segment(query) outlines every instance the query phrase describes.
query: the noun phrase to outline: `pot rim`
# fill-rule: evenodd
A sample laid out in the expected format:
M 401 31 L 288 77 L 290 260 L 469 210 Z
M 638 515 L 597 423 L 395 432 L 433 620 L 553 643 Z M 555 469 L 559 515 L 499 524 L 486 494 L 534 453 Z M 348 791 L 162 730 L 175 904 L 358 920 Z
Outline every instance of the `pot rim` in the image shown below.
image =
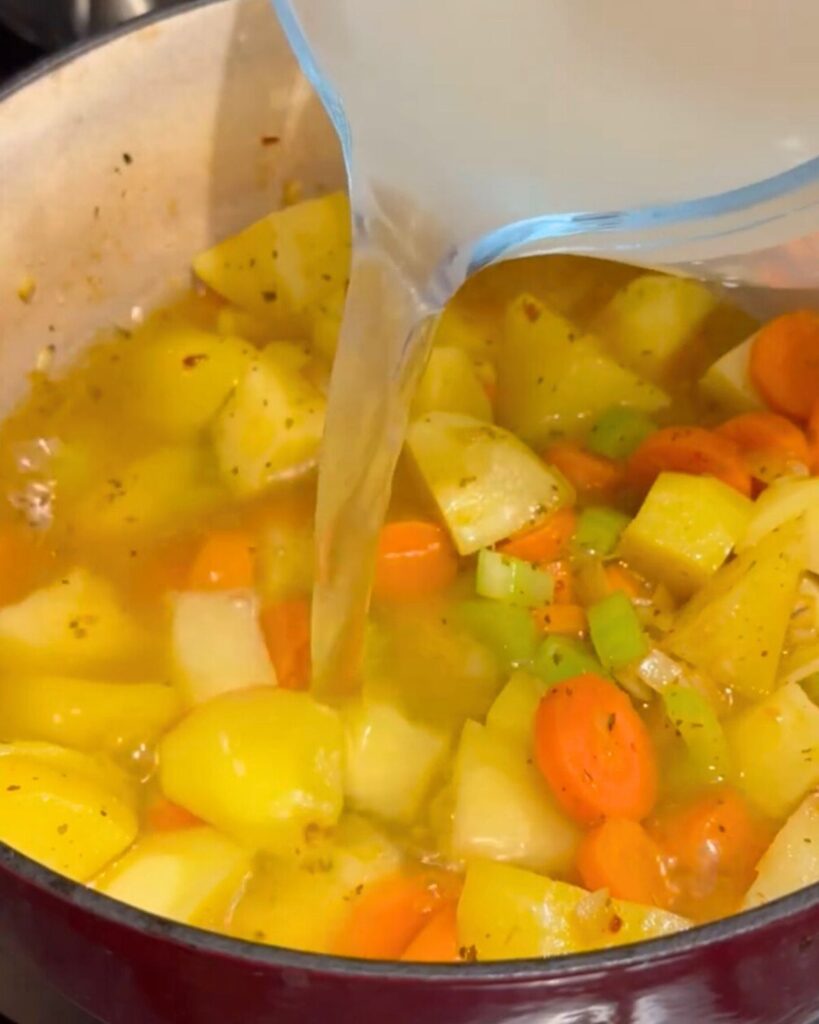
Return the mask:
M 454 982 L 507 984 L 580 978 L 614 969 L 651 970 L 659 960 L 672 962 L 693 950 L 719 946 L 738 937 L 756 933 L 819 906 L 819 882 L 760 907 L 672 935 L 605 950 L 537 959 L 440 965 L 355 960 L 249 942 L 165 919 L 122 903 L 62 876 L 0 842 L 0 869 L 85 912 L 116 925 L 202 953 L 243 961 L 249 966 L 298 970 L 319 974 L 398 982 L 421 981 L 449 985 Z M 0 89 L 0 103 L 64 66 L 131 33 L 202 8 L 229 3 L 234 0 L 187 0 L 171 8 L 160 9 L 44 58 L 11 78 Z

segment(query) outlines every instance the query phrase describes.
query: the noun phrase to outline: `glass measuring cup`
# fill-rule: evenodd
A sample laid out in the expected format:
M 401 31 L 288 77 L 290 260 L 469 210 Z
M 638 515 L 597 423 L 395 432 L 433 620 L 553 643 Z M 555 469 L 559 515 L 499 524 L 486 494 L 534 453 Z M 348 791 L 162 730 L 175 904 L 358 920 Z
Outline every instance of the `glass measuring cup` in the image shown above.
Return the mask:
M 735 291 L 735 301 L 765 316 L 819 289 L 819 123 L 813 99 L 819 57 L 819 8 L 810 0 L 772 6 L 765 0 L 644 4 L 639 0 L 620 0 L 615 18 L 596 0 L 418 0 L 385 4 L 380 0 L 273 0 L 291 44 L 338 130 L 348 167 L 356 242 L 352 283 L 332 392 L 319 493 L 319 576 L 316 597 L 317 666 L 346 661 L 327 652 L 349 644 L 353 664 L 360 631 L 342 609 L 353 590 L 362 605 L 365 578 L 405 425 L 407 399 L 426 349 L 415 327 L 443 304 L 469 274 L 502 259 L 547 252 L 585 253 L 693 275 Z M 366 529 L 372 541 L 352 552 L 345 539 Z M 338 629 L 321 627 L 334 616 Z

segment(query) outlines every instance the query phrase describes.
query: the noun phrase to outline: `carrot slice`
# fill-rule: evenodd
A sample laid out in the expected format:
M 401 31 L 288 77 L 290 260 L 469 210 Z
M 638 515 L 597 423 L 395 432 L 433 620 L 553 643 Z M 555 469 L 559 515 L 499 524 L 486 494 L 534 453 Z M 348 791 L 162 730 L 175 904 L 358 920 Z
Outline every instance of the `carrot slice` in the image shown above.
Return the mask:
M 446 904 L 431 917 L 428 922 L 410 943 L 401 957 L 401 960 L 428 963 L 455 963 L 460 961 L 457 922 L 457 905 L 454 901 Z
M 260 622 L 266 645 L 275 669 L 279 686 L 291 690 L 303 690 L 309 687 L 311 675 L 311 605 L 307 598 L 297 598 L 268 605 L 261 611 Z
M 333 950 L 337 955 L 367 959 L 399 960 L 411 943 L 447 898 L 451 899 L 447 882 L 442 883 L 439 872 L 434 873 L 412 875 L 401 873 L 388 876 L 366 886 L 352 905 L 336 939 Z
M 610 818 L 587 833 L 581 842 L 576 859 L 576 865 L 584 886 L 592 891 L 606 888 L 612 897 L 631 901 L 646 905 L 667 908 L 671 901 L 671 891 L 665 875 L 662 850 L 641 824 L 627 819 Z
M 189 588 L 195 590 L 234 590 L 251 588 L 254 583 L 254 545 L 252 537 L 248 534 L 240 531 L 218 531 L 209 535 L 201 545 L 190 569 L 188 580 Z
M 557 468 L 581 494 L 598 496 L 609 495 L 623 483 L 623 468 L 620 464 L 610 459 L 589 452 L 576 443 L 566 441 L 553 444 L 544 455 L 544 460 Z
M 756 411 L 735 416 L 716 428 L 716 433 L 734 443 L 743 454 L 772 454 L 781 455 L 788 459 L 808 464 L 808 442 L 804 432 L 792 422 L 784 417 L 770 412 Z
M 548 562 L 558 559 L 567 552 L 576 529 L 577 517 L 573 509 L 563 508 L 553 513 L 533 528 L 517 534 L 497 546 L 498 550 L 504 554 L 537 564 Z
M 374 592 L 380 599 L 396 601 L 418 599 L 443 590 L 453 582 L 458 572 L 457 556 L 447 533 L 438 524 L 422 521 L 401 521 L 387 524 L 382 530 L 378 545 Z
M 664 428 L 649 436 L 630 457 L 627 470 L 629 480 L 638 487 L 647 491 L 661 472 L 671 471 L 696 475 L 709 475 L 717 478 L 747 496 L 751 494 L 751 477 L 743 462 L 740 452 L 734 443 L 704 428 L 686 426 Z
M 753 813 L 744 798 L 732 788 L 725 785 L 711 788 L 704 794 L 662 817 L 655 829 L 655 834 L 668 853 L 674 858 L 677 868 L 689 875 L 704 876 L 718 874 L 735 876 L 743 885 L 752 881 L 755 865 L 773 836 L 769 827 Z
M 645 587 L 642 581 L 629 569 L 620 562 L 607 563 L 604 569 L 605 578 L 610 592 L 621 591 L 632 600 L 641 598 L 645 596 Z
M 656 800 L 658 782 L 656 756 L 646 728 L 625 694 L 614 683 L 589 672 L 552 687 L 540 701 L 535 722 L 535 757 L 537 765 L 562 807 L 579 822 L 592 825 L 607 817 L 619 817 L 640 820 L 650 812 Z
M 201 820 L 190 812 L 160 795 L 151 802 L 146 811 L 146 825 L 149 830 L 161 832 L 174 831 L 198 826 L 202 824 Z
M 764 399 L 775 411 L 800 420 L 807 420 L 819 390 L 819 311 L 801 310 L 782 315 L 769 322 L 757 332 L 751 350 L 749 369 L 752 382 Z
M 581 636 L 585 635 L 587 628 L 587 621 L 585 609 L 581 606 L 576 604 L 560 604 L 554 603 L 535 610 L 532 614 L 536 624 L 541 631 L 547 634 L 556 634 Z

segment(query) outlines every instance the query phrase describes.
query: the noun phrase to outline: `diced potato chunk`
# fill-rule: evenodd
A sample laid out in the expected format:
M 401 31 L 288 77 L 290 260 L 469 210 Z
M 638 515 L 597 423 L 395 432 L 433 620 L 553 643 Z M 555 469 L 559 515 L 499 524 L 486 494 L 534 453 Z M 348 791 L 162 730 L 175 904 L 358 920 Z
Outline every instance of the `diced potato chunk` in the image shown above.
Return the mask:
M 124 537 L 164 530 L 178 530 L 181 525 L 212 508 L 222 496 L 212 457 L 208 451 L 192 445 L 181 445 L 159 449 L 129 464 L 116 476 L 108 479 L 88 496 L 81 506 L 77 517 L 78 527 L 89 540 L 120 540 Z
M 147 835 L 95 880 L 92 887 L 105 895 L 158 916 L 189 924 L 207 924 L 212 917 L 224 912 L 226 902 L 234 896 L 250 868 L 251 853 L 246 849 L 207 826 Z
M 435 731 L 444 731 L 449 735 L 459 731 L 467 718 L 483 718 L 502 684 L 502 678 L 495 658 L 490 651 L 467 631 L 456 624 L 443 605 L 434 604 L 425 607 L 403 608 L 394 614 L 382 609 L 377 620 L 371 623 L 367 636 L 363 674 L 363 691 L 366 698 L 378 703 L 388 703 L 399 708 L 412 720 L 429 724 Z
M 775 818 L 790 813 L 807 792 L 819 783 L 819 710 L 797 683 L 788 683 L 761 702 L 745 711 L 727 725 L 726 731 L 731 755 L 742 787 L 749 797 L 762 811 Z
M 144 634 L 123 609 L 111 586 L 101 578 L 79 567 L 46 587 L 34 592 L 20 602 L 0 609 L 0 663 L 7 669 L 82 673 L 90 671 L 104 672 L 112 668 L 125 666 L 143 647 Z
M 449 736 L 425 724 L 414 721 L 394 705 L 368 700 L 357 700 L 344 711 L 346 746 L 345 773 L 345 793 L 353 808 L 395 822 L 410 823 L 416 818 L 432 782 L 442 765 L 449 746 Z
M 748 909 L 781 897 L 819 881 L 819 794 L 811 793 L 793 813 L 780 830 L 757 866 L 757 875 L 744 900 L 743 909 Z
M 773 532 L 718 571 L 704 588 L 695 595 L 679 615 L 668 641 L 670 651 L 708 674 L 721 686 L 731 688 L 752 699 L 758 699 L 774 690 L 778 666 L 801 574 L 805 570 L 806 550 L 804 524 L 799 520 Z
M 230 927 L 231 934 L 246 940 L 313 952 L 330 952 L 333 940 L 349 908 L 349 898 L 357 887 L 368 884 L 397 870 L 401 862 L 400 851 L 386 836 L 365 820 L 356 816 L 344 817 L 332 835 L 306 836 L 300 858 L 268 861 L 257 870 L 235 910 Z
M 453 856 L 466 859 L 481 857 L 545 871 L 563 873 L 570 867 L 579 839 L 578 830 L 561 812 L 536 769 L 528 762 L 529 752 L 525 746 L 519 748 L 507 738 L 471 720 L 464 727 L 455 767 L 454 810 L 451 841 Z
M 42 740 L 86 750 L 129 751 L 154 741 L 179 715 L 182 706 L 178 692 L 170 686 L 151 683 L 119 683 L 51 676 L 29 678 L 10 677 L 0 680 L 0 721 L 3 735 L 12 740 Z
M 13 744 L 0 747 L 0 839 L 25 855 L 77 881 L 87 881 L 131 844 L 137 835 L 138 821 L 132 802 L 126 798 L 124 788 L 116 781 L 119 776 L 113 764 L 106 773 L 97 762 L 70 751 L 63 757 L 59 748 L 44 744 Z
M 238 306 L 269 321 L 291 325 L 299 316 L 308 319 L 322 299 L 346 280 L 349 272 L 351 236 L 349 204 L 345 195 L 339 192 L 279 210 L 201 255 L 194 262 L 195 273 L 215 291 Z
M 462 349 L 451 346 L 441 346 L 432 350 L 413 401 L 411 414 L 414 419 L 431 412 L 442 412 L 458 413 L 486 421 L 492 421 L 492 407 L 486 391 L 479 377 L 472 359 Z
M 341 813 L 343 796 L 343 732 L 338 713 L 317 703 L 309 694 L 269 688 L 225 694 L 197 707 L 161 740 L 159 751 L 161 787 L 168 798 L 239 841 L 274 852 L 292 852 L 299 844 L 305 826 L 329 827 L 336 823 Z
M 532 747 L 535 715 L 541 698 L 548 687 L 541 679 L 522 671 L 514 673 L 494 701 L 486 717 L 486 725 L 492 730 L 502 734 L 521 749 L 528 753 Z
M 606 899 L 605 893 L 590 894 L 575 886 L 552 880 L 516 867 L 479 861 L 470 866 L 458 909 L 459 944 L 474 951 L 479 961 L 546 957 L 628 944 L 677 932 L 690 926 L 687 920 L 671 913 L 619 900 Z
M 449 304 L 441 315 L 435 330 L 433 342 L 435 346 L 457 348 L 473 359 L 493 359 L 497 356 L 498 326 L 488 319 L 485 320 L 456 299 L 453 303 Z
M 175 325 L 143 340 L 137 336 L 128 350 L 127 367 L 129 383 L 128 406 L 138 419 L 158 432 L 162 436 L 173 440 L 193 438 L 208 425 L 247 370 L 256 352 L 245 342 L 235 337 L 222 337 L 191 327 Z
M 663 391 L 619 364 L 604 352 L 596 339 L 579 331 L 573 324 L 529 295 L 523 295 L 513 302 L 507 311 L 505 336 L 498 363 L 497 419 L 499 423 L 512 430 L 530 444 L 543 445 L 558 437 L 577 433 L 585 423 L 613 406 L 625 405 L 651 413 L 666 406 L 669 400 Z
M 662 473 L 653 484 L 638 513 L 621 535 L 619 551 L 622 557 L 649 578 L 663 581 L 676 595 L 689 596 L 704 585 L 722 564 L 744 534 L 754 505 L 734 489 L 714 478 L 677 473 Z
M 268 347 L 250 367 L 214 424 L 213 437 L 217 461 L 223 478 L 236 495 L 243 496 L 258 494 L 277 482 L 300 474 L 314 466 L 324 426 L 326 401 L 322 393 L 303 375 L 295 357 L 299 351 L 295 346 L 277 343 Z
M 189 704 L 199 704 L 227 692 L 257 686 L 271 686 L 276 684 L 276 677 L 259 622 L 259 603 L 252 591 L 224 592 L 180 592 L 172 597 L 172 647 L 175 675 L 182 693 Z
M 700 389 L 704 396 L 717 408 L 727 413 L 739 413 L 764 408 L 764 402 L 751 381 L 749 369 L 750 354 L 754 339 L 752 336 L 717 360 L 700 380 Z
M 774 529 L 805 515 L 808 546 L 807 568 L 819 574 L 819 476 L 808 479 L 780 481 L 767 488 L 757 499 L 754 505 L 754 511 L 745 534 L 738 546 L 740 550 L 754 546 Z
M 491 545 L 541 518 L 548 512 L 573 502 L 574 494 L 570 484 L 555 470 L 546 466 L 518 439 L 504 430 L 467 416 L 441 412 L 428 414 L 411 425 L 407 442 L 410 454 L 433 497 L 460 553 L 466 555 Z
M 595 323 L 596 330 L 608 342 L 625 365 L 650 380 L 659 381 L 666 379 L 679 358 L 717 304 L 716 298 L 699 282 L 685 278 L 654 274 L 646 274 L 636 278 L 618 292 L 603 310 Z

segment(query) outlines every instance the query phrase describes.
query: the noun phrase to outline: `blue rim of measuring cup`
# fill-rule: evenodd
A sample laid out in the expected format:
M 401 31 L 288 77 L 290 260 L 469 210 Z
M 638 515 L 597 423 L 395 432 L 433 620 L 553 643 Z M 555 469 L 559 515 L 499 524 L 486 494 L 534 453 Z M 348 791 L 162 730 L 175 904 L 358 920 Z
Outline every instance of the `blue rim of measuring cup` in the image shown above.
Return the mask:
M 659 228 L 710 221 L 747 210 L 758 210 L 753 221 L 727 228 L 718 226 L 701 232 L 695 240 L 701 240 L 740 231 L 819 205 L 819 191 L 799 207 L 781 211 L 761 210 L 766 205 L 819 183 L 819 155 L 783 172 L 744 186 L 709 196 L 673 203 L 634 208 L 625 211 L 577 212 L 536 216 L 508 224 L 486 234 L 471 245 L 466 270 L 468 276 L 510 254 L 536 242 L 585 235 L 611 234 L 618 232 L 647 233 Z M 272 0 L 282 28 L 303 71 L 321 100 L 339 136 L 346 165 L 348 180 L 351 184 L 352 133 L 341 98 L 330 81 L 319 68 L 302 26 L 290 0 Z M 640 242 L 634 242 L 627 248 L 641 248 Z

